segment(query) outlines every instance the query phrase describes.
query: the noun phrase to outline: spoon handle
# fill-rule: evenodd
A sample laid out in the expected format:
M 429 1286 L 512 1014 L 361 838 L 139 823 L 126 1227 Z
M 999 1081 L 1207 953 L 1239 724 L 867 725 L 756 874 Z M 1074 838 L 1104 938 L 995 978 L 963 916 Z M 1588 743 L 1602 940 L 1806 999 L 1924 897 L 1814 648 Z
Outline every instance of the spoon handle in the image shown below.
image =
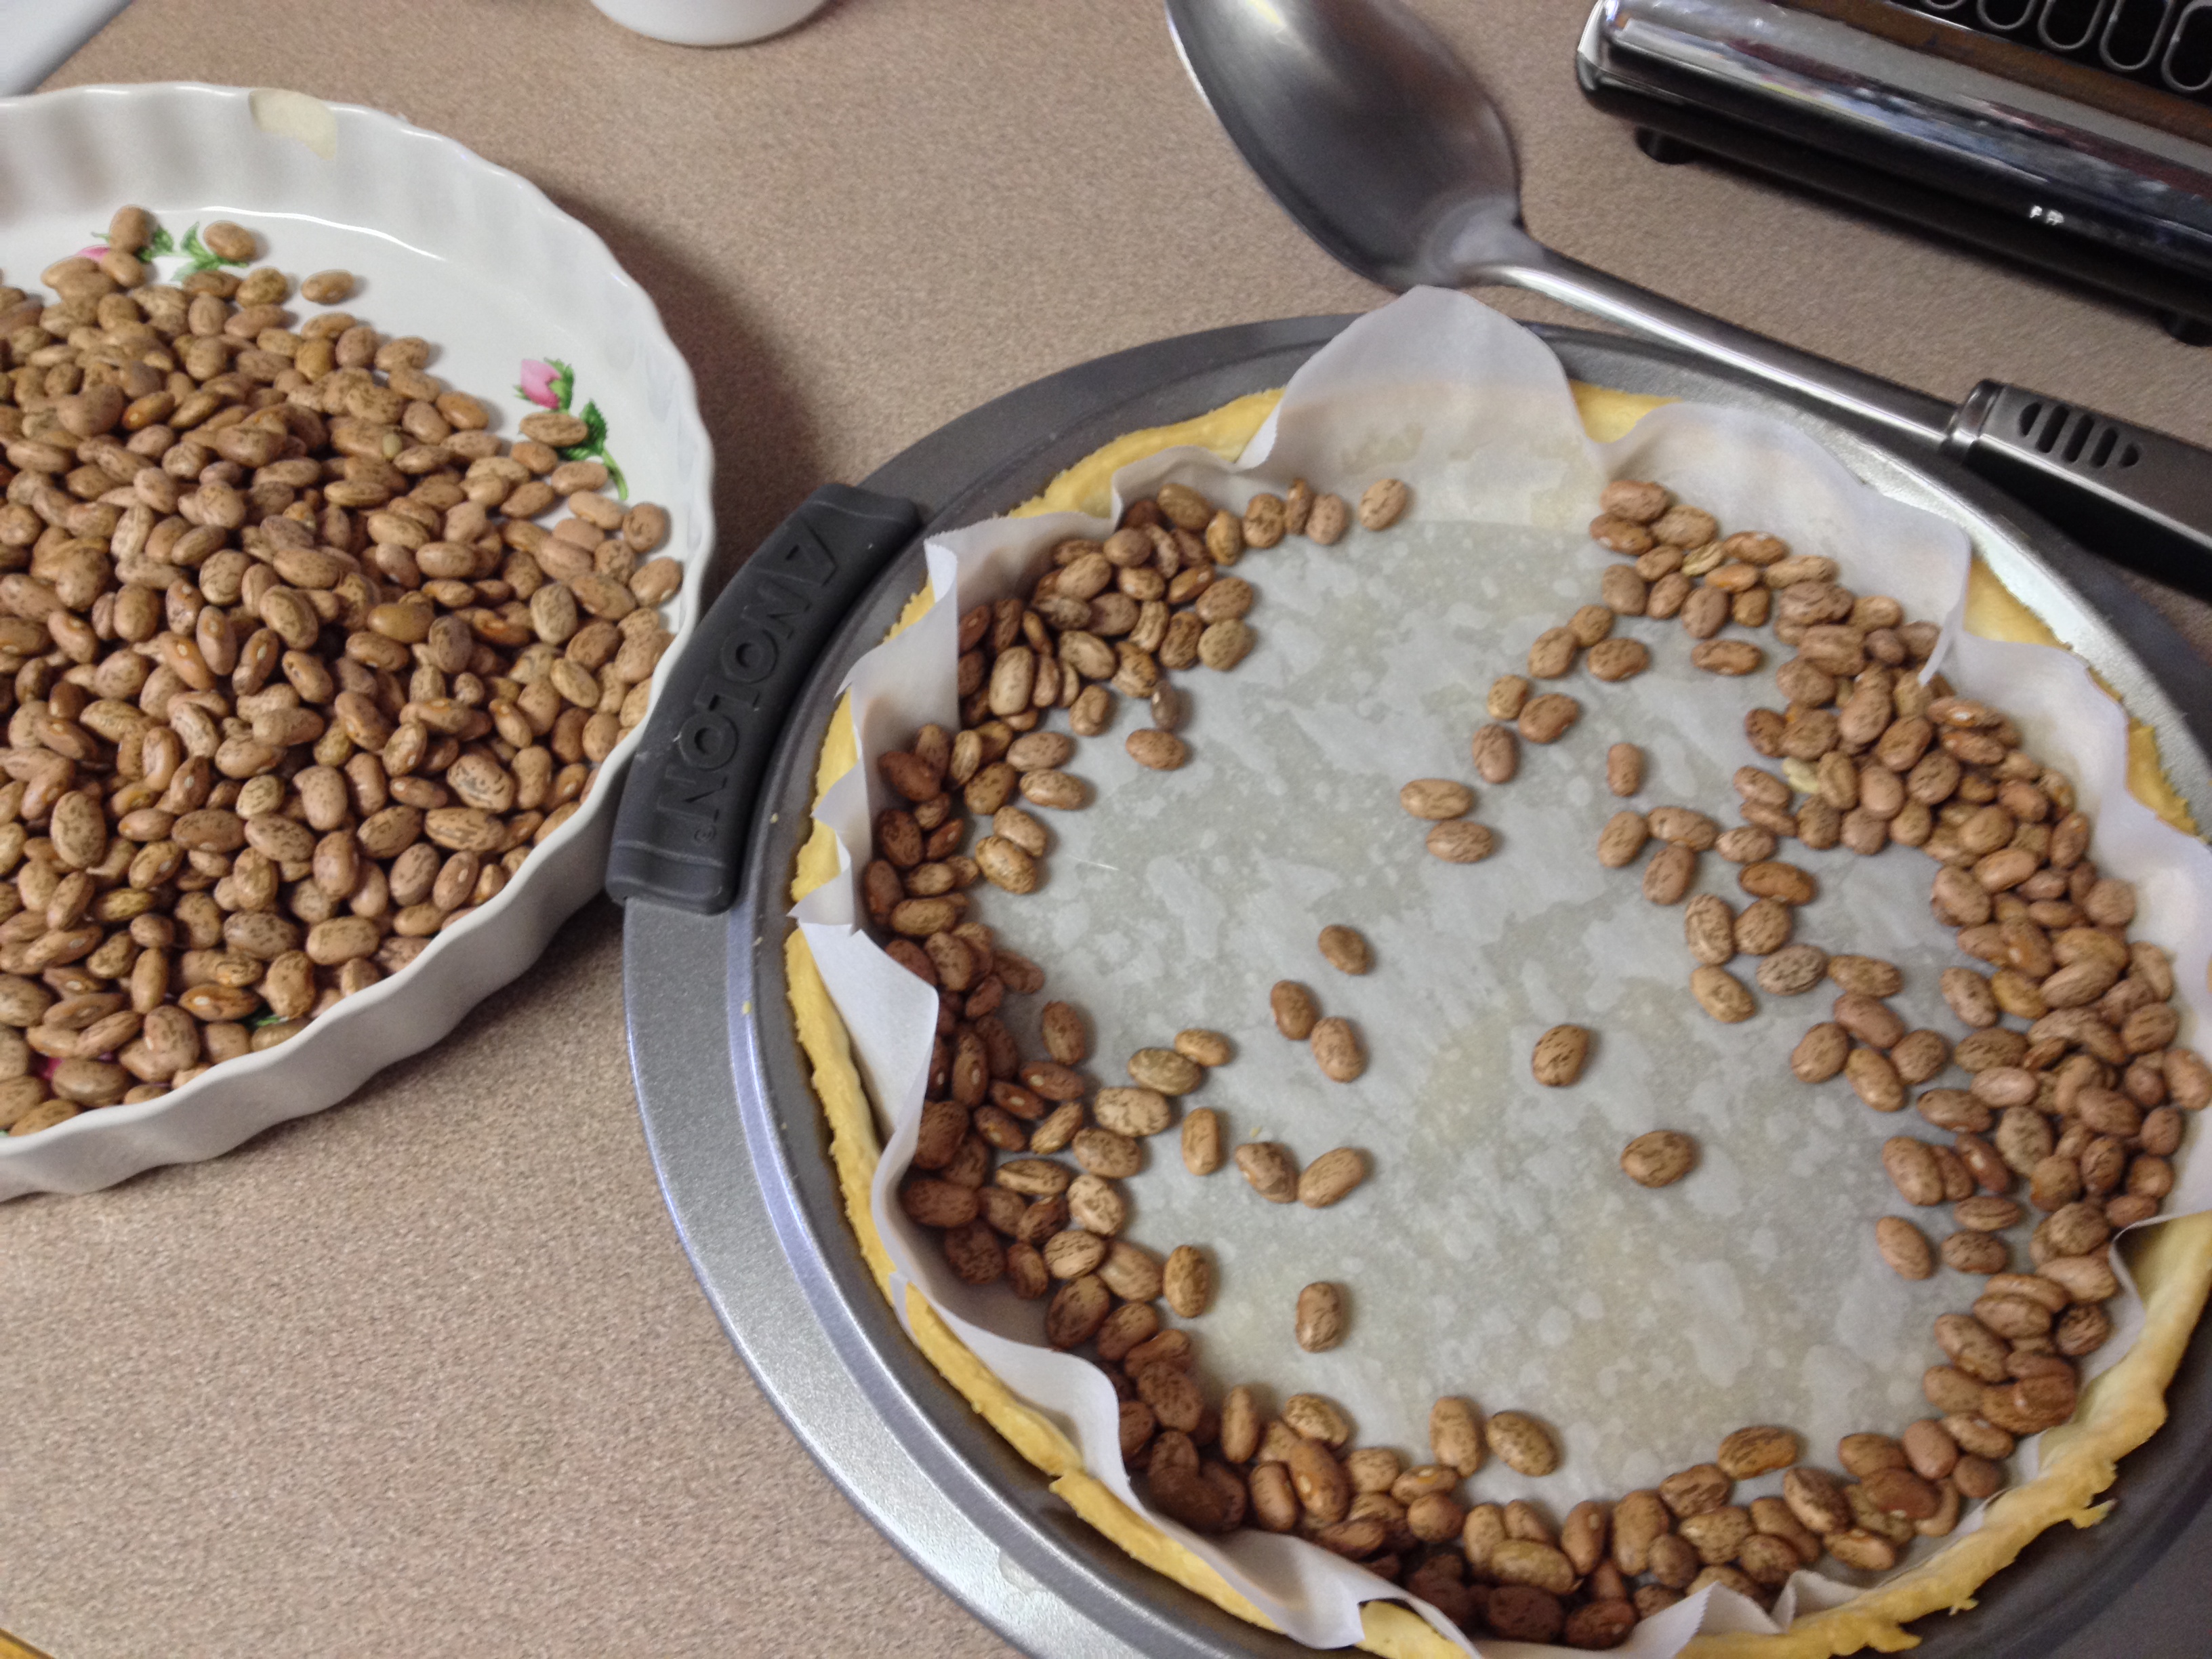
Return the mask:
M 1523 288 L 1726 366 L 1831 410 L 1875 426 L 1889 437 L 1924 451 L 1940 450 L 2020 498 L 2087 546 L 2195 591 L 2205 592 L 2212 578 L 2212 453 L 2184 441 L 2020 388 L 1985 380 L 1959 406 L 1789 346 L 1693 309 L 1539 246 L 1515 258 L 1485 264 L 1469 277 Z
M 2014 386 L 1984 380 L 1953 415 L 1943 450 L 2038 510 L 2085 545 L 2200 595 L 2212 586 L 2212 452 L 2176 438 Z
M 1942 447 L 1954 411 L 1942 400 L 1806 352 L 1685 306 L 1566 257 L 1538 247 L 1534 256 L 1486 265 L 1476 277 L 1535 291 L 1579 310 L 1722 364 L 1843 415 L 1867 422 L 1923 452 Z

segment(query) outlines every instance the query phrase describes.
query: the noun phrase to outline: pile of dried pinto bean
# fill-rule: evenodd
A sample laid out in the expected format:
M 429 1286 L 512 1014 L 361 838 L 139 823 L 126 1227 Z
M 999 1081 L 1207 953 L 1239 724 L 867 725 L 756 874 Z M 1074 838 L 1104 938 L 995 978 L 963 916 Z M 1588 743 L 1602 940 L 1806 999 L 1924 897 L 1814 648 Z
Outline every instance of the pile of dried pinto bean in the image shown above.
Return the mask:
M 494 897 L 589 791 L 599 763 L 644 715 L 652 671 L 670 640 L 658 611 L 680 585 L 663 508 L 611 498 L 605 465 L 559 453 L 585 441 L 584 422 L 563 410 L 532 414 L 512 444 L 493 434 L 485 405 L 426 374 L 432 347 L 332 311 L 295 317 L 292 279 L 277 270 L 194 269 L 174 284 L 156 280 L 144 211 L 116 214 L 104 258 L 67 257 L 40 274 L 48 298 L 0 284 L 0 702 L 9 723 L 1 766 L 0 1126 L 20 1136 L 100 1106 L 156 1096 L 228 1058 L 283 1042 L 344 997 L 406 966 L 437 933 Z M 251 233 L 218 223 L 204 245 L 231 264 L 252 256 Z M 298 285 L 316 303 L 347 299 L 354 280 L 333 270 Z

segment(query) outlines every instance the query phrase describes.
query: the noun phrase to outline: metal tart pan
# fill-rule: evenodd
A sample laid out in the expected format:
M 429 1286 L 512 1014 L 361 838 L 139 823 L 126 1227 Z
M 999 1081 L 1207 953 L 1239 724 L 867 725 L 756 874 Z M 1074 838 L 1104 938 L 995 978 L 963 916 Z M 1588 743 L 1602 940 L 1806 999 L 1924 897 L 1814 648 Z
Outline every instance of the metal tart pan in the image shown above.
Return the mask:
M 631 1054 L 645 1130 L 665 1199 L 701 1284 L 737 1348 L 795 1434 L 863 1513 L 928 1575 L 1020 1650 L 1061 1659 L 1291 1659 L 1310 1650 L 1240 1621 L 1139 1565 L 1077 1517 L 911 1346 L 866 1269 L 842 1212 L 818 1109 L 787 1012 L 783 955 L 789 873 L 808 829 L 815 758 L 846 671 L 884 634 L 925 575 L 920 537 L 891 559 L 825 648 L 782 724 L 727 915 L 705 917 L 634 902 L 626 920 L 624 970 Z M 1870 436 L 1664 348 L 1579 330 L 1539 329 L 1576 379 L 1625 390 L 1756 409 L 1802 427 L 1870 484 L 1964 525 L 1989 565 L 2157 730 L 2168 767 L 2202 823 L 2212 823 L 2212 670 L 2113 570 L 1963 470 L 1896 454 Z M 2197 1655 L 2210 1645 L 2197 1592 L 2212 1567 L 2212 1341 L 2200 1330 L 2169 1394 L 2169 1424 L 2124 1465 L 2112 1516 L 2091 1529 L 2053 1528 L 1983 1589 L 1972 1614 L 1918 1622 L 1924 1658 Z M 1057 472 L 1121 433 L 1188 418 L 1254 390 L 1278 386 L 1352 319 L 1335 315 L 1247 325 L 1163 341 L 1073 367 L 1002 397 L 923 438 L 863 482 L 866 489 L 915 501 L 930 532 L 990 517 L 1034 495 Z

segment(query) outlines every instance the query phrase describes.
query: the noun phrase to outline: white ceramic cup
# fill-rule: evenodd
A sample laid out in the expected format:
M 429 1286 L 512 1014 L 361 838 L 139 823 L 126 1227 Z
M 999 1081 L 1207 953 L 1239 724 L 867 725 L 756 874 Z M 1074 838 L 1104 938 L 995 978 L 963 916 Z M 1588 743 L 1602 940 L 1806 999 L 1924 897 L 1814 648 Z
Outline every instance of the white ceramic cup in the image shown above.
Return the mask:
M 756 40 L 790 28 L 821 8 L 827 0 L 592 0 L 605 15 L 631 30 L 672 44 L 702 46 L 725 46 Z

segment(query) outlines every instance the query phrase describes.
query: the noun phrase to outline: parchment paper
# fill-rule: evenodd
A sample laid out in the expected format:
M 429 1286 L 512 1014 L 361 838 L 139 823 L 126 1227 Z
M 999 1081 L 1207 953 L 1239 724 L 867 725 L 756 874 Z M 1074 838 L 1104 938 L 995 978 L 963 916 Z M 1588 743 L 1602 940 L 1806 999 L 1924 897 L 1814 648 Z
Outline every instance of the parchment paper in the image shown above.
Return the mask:
M 1425 1462 L 1429 1404 L 1446 1392 L 1545 1418 L 1565 1453 L 1556 1474 L 1530 1480 L 1492 1461 L 1468 1486 L 1470 1502 L 1530 1498 L 1559 1518 L 1574 1502 L 1654 1484 L 1747 1422 L 1790 1425 L 1816 1463 L 1850 1431 L 1896 1431 L 1919 1415 L 1934 1316 L 1968 1306 L 1981 1282 L 1948 1271 L 1915 1285 L 1890 1273 L 1873 1249 L 1874 1218 L 1904 1213 L 1940 1239 L 1948 1218 L 1903 1205 L 1878 1160 L 1884 1136 L 1934 1133 L 1913 1114 L 1872 1115 L 1842 1083 L 1800 1085 L 1786 1055 L 1837 989 L 1760 1001 L 1751 1022 L 1719 1026 L 1691 999 L 1680 910 L 1643 900 L 1639 872 L 1597 865 L 1606 745 L 1626 738 L 1648 757 L 1640 808 L 1679 802 L 1731 823 L 1744 710 L 1779 702 L 1768 671 L 1736 681 L 1694 670 L 1680 623 L 1634 618 L 1616 628 L 1651 645 L 1653 669 L 1619 686 L 1571 676 L 1583 720 L 1555 746 L 1526 745 L 1515 781 L 1481 785 L 1467 752 L 1494 676 L 1523 670 L 1528 641 L 1595 595 L 1608 555 L 1583 530 L 1607 477 L 1657 477 L 1734 529 L 1763 529 L 1842 562 L 1842 581 L 1948 624 L 1939 666 L 2018 720 L 2033 749 L 2076 778 L 2100 867 L 2138 883 L 2141 936 L 2174 952 L 2186 1042 L 2205 1013 L 2212 856 L 2126 795 L 2124 718 L 2069 653 L 1960 634 L 1968 545 L 1957 528 L 1868 490 L 1801 434 L 1743 412 L 1681 404 L 1654 411 L 1614 446 L 1588 442 L 1557 362 L 1534 337 L 1462 295 L 1421 290 L 1357 323 L 1308 363 L 1237 467 L 1182 449 L 1123 470 L 1115 506 L 1178 479 L 1232 507 L 1299 476 L 1352 498 L 1378 476 L 1407 480 L 1413 507 L 1394 531 L 1247 554 L 1258 648 L 1230 675 L 1189 672 L 1191 763 L 1170 775 L 1137 768 L 1121 740 L 1149 716 L 1131 705 L 1069 765 L 1096 793 L 1085 811 L 1052 815 L 1047 885 L 1027 898 L 979 889 L 977 912 L 1093 1022 L 1091 1075 L 1117 1084 L 1127 1054 L 1197 1024 L 1228 1032 L 1239 1052 L 1187 1102 L 1221 1110 L 1233 1140 L 1280 1139 L 1304 1162 L 1337 1145 L 1369 1155 L 1367 1183 L 1329 1211 L 1265 1204 L 1230 1166 L 1202 1181 L 1184 1170 L 1170 1130 L 1133 1181 L 1130 1237 L 1158 1253 L 1196 1243 L 1216 1265 L 1215 1304 L 1193 1328 L 1212 1383 L 1326 1394 L 1354 1416 L 1357 1438 Z M 850 878 L 822 887 L 794 909 L 849 1031 L 886 1133 L 874 1217 L 897 1264 L 987 1364 L 1067 1429 L 1093 1475 L 1198 1553 L 1293 1636 L 1322 1648 L 1359 1639 L 1358 1601 L 1405 1593 L 1297 1539 L 1253 1532 L 1203 1539 L 1146 1510 L 1121 1468 L 1113 1388 L 1088 1362 L 1041 1347 L 1041 1306 L 959 1284 L 895 1201 L 921 1103 L 936 998 L 856 929 Z M 955 623 L 962 608 L 1011 592 L 1055 541 L 1110 526 L 1066 514 L 981 523 L 931 546 L 932 610 L 857 666 L 849 682 L 865 763 L 929 720 L 954 723 Z M 1900 1013 L 1957 1038 L 1936 976 L 1962 958 L 1926 908 L 1933 864 L 1905 848 L 1871 859 L 1784 844 L 1822 882 L 1795 936 L 1901 966 Z M 1623 1652 L 1670 1655 L 1698 1630 L 1768 1630 L 1853 1593 L 1838 1570 L 1796 1577 L 1771 1615 L 1723 1590 L 1644 1622 Z M 1297 978 L 1363 1031 L 1370 1065 L 1355 1085 L 1334 1085 L 1271 1024 L 1267 987 Z M 1395 793 L 1416 775 L 1468 781 L 1499 849 L 1472 867 L 1431 859 Z M 1701 1158 L 1691 1177 L 1656 1193 L 1627 1182 L 1616 1162 L 1629 1137 L 1660 1127 L 1692 1134 Z M 1304 1354 L 1291 1337 L 1297 1290 L 1320 1279 L 1345 1287 L 1350 1334 L 1330 1353 Z M 1564 1021 L 1597 1033 L 1589 1066 L 1573 1089 L 1540 1089 L 1528 1073 L 1535 1036 Z M 864 860 L 878 784 L 862 763 L 821 803 L 851 867 Z M 1375 947 L 1374 971 L 1352 979 L 1323 963 L 1314 939 L 1328 922 L 1356 926 Z M 2212 1204 L 2212 1168 L 2185 1156 L 2169 1214 Z M 2142 1316 L 2130 1291 L 2091 1373 L 2126 1350 Z M 1742 904 L 1734 866 L 1705 854 L 1696 887 Z M 1034 1053 L 1033 1010 L 1010 1011 Z

